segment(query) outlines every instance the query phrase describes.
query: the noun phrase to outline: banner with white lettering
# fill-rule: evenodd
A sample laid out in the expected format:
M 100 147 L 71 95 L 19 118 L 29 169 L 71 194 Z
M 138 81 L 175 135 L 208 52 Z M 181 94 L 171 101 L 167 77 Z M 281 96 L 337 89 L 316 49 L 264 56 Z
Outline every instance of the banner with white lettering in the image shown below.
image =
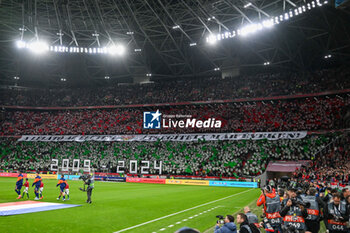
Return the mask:
M 196 141 L 203 140 L 207 141 L 226 140 L 258 140 L 265 139 L 269 140 L 292 139 L 302 139 L 307 135 L 307 131 L 296 131 L 294 132 L 267 132 L 245 133 L 218 133 L 196 134 L 175 134 L 133 135 L 56 135 L 52 136 L 48 135 L 24 135 L 19 138 L 18 141 L 39 141 L 50 142 L 73 141 L 79 142 L 92 141 Z

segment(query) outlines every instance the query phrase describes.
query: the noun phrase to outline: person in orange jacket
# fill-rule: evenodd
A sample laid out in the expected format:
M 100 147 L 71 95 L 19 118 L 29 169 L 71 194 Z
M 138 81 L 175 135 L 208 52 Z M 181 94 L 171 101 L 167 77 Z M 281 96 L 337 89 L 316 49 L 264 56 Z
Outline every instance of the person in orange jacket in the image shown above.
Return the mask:
M 257 206 L 262 206 L 263 204 L 263 208 L 265 216 L 265 225 L 265 230 L 271 232 L 276 232 L 274 233 L 282 232 L 281 226 L 282 222 L 282 219 L 280 214 L 281 208 L 281 204 L 279 195 L 275 193 L 277 192 L 269 185 L 263 189 L 261 194 L 257 201 Z

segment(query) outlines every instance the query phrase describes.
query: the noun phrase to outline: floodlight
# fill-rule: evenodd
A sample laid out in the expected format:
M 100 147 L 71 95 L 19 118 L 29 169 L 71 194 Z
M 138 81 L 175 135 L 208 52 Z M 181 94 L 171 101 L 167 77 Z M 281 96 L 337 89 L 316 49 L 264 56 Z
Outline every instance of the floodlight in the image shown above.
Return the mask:
M 49 49 L 49 47 L 47 43 L 42 41 L 34 41 L 36 42 L 29 43 L 28 45 L 29 51 L 30 49 L 33 53 L 38 54 L 42 54 L 48 51 Z
M 116 45 L 118 46 L 112 46 L 108 48 L 108 53 L 112 55 L 118 55 L 120 56 L 124 54 L 125 52 L 125 47 L 121 45 Z
M 19 39 L 16 43 L 17 48 L 25 48 L 26 47 L 26 43 L 24 41 L 20 40 Z

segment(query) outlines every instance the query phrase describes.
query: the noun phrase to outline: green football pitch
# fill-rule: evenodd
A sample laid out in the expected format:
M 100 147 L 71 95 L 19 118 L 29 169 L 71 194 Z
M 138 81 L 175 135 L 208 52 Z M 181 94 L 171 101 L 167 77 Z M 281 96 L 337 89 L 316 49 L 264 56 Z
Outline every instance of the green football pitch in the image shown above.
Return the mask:
M 173 232 L 182 227 L 186 226 L 198 229 L 202 232 L 214 226 L 216 222 L 216 215 L 224 215 L 234 213 L 258 198 L 261 190 L 257 189 L 220 187 L 176 185 L 152 184 L 118 183 L 96 182 L 92 197 L 92 204 L 86 204 L 86 193 L 79 190 L 82 185 L 82 181 L 68 181 L 70 185 L 70 200 L 63 203 L 83 205 L 79 207 L 10 216 L 0 216 L 0 233 L 34 232 L 47 233 L 53 232 L 96 233 L 131 232 L 139 233 L 168 232 Z M 0 178 L 0 203 L 11 202 L 16 202 L 17 195 L 14 190 L 16 178 Z M 55 187 L 57 180 L 44 180 L 44 202 L 64 202 L 56 200 L 60 189 Z M 33 188 L 29 187 L 30 201 L 34 198 Z M 33 180 L 29 180 L 30 186 Z

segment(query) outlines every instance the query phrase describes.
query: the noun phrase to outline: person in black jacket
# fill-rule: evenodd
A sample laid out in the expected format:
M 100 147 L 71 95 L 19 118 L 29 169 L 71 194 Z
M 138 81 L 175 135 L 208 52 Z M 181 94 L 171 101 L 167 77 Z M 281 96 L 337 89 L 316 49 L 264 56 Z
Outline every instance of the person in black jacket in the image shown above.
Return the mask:
M 283 228 L 297 229 L 300 232 L 305 232 L 306 228 L 305 219 L 307 218 L 308 214 L 306 209 L 303 205 L 299 204 L 302 200 L 301 198 L 297 196 L 296 192 L 297 190 L 291 187 L 288 191 L 288 198 L 284 200 L 284 206 L 280 212 L 281 217 L 283 217 Z
M 241 213 L 239 213 L 236 218 L 237 222 L 237 224 L 240 224 L 240 228 L 239 232 L 242 233 L 252 233 L 252 230 L 250 228 L 247 217 L 245 214 Z
M 302 196 L 302 198 L 305 203 L 310 203 L 310 205 L 307 209 L 308 215 L 306 219 L 305 219 L 307 231 L 312 232 L 310 233 L 315 233 L 319 232 L 320 228 L 321 214 L 321 210 L 325 208 L 325 204 L 320 197 L 316 197 L 317 190 L 314 188 L 310 188 L 305 196 Z
M 346 233 L 347 231 L 346 223 L 349 219 L 349 209 L 344 200 L 341 200 L 341 196 L 339 193 L 335 193 L 337 194 L 334 194 L 331 201 L 327 204 L 327 208 L 324 209 L 324 214 L 326 221 L 327 219 L 327 224 L 326 226 L 330 233 Z

